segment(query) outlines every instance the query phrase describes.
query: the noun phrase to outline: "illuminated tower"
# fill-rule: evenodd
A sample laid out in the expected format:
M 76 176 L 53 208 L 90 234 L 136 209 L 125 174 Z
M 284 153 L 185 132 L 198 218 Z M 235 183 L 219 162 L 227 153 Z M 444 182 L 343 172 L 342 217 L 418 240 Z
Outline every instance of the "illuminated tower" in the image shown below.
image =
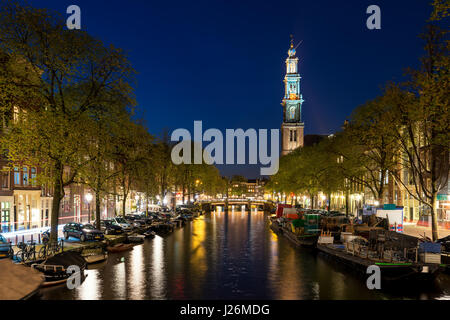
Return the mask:
M 298 72 L 298 59 L 295 55 L 296 51 L 293 44 L 293 39 L 291 38 L 290 48 L 288 51 L 288 57 L 286 60 L 286 74 L 284 79 L 285 89 L 284 97 L 282 101 L 283 113 L 283 122 L 281 128 L 282 150 L 280 155 L 285 155 L 297 148 L 303 146 L 304 140 L 304 123 L 302 122 L 301 111 L 303 101 L 300 91 L 300 80 L 301 78 Z

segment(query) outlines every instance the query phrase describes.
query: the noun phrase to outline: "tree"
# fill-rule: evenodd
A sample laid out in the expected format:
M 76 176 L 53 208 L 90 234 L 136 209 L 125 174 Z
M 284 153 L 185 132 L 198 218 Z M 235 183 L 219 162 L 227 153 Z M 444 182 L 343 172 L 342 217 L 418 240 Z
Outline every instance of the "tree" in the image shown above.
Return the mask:
M 353 113 L 351 121 L 347 124 L 337 140 L 337 145 L 335 149 L 337 155 L 341 157 L 341 171 L 348 181 L 348 184 L 352 182 L 360 183 L 369 189 L 375 198 L 380 204 L 384 204 L 384 194 L 389 176 L 395 168 L 397 163 L 395 158 L 397 143 L 396 139 L 392 136 L 393 128 L 393 124 L 391 120 L 391 115 L 390 106 L 385 104 L 381 98 L 377 98 L 357 108 Z
M 156 184 L 158 185 L 160 200 L 162 204 L 166 196 L 175 182 L 175 167 L 171 159 L 171 151 L 173 146 L 169 138 L 168 134 L 166 130 L 164 130 L 161 137 L 159 141 L 157 141 L 154 147 L 154 155 L 155 159 L 154 166 L 156 180 Z
M 0 50 L 16 60 L 24 61 L 29 77 L 8 78 L 15 92 L 26 88 L 33 91 L 33 96 L 37 97 L 40 104 L 22 114 L 22 121 L 16 121 L 8 135 L 2 141 L 8 150 L 8 157 L 13 162 L 28 162 L 43 168 L 41 178 L 49 182 L 53 188 L 53 199 L 51 219 L 51 241 L 57 241 L 57 227 L 60 210 L 60 202 L 64 195 L 64 188 L 74 182 L 81 170 L 90 160 L 84 157 L 84 142 L 90 140 L 87 135 L 88 113 L 90 109 L 102 106 L 107 108 L 110 101 L 122 101 L 125 106 L 134 104 L 133 92 L 130 83 L 133 70 L 121 50 L 111 46 L 107 47 L 81 30 L 65 30 L 63 20 L 58 16 L 43 9 L 37 9 L 12 2 L 1 6 L 0 12 Z
M 116 142 L 114 154 L 114 164 L 118 170 L 117 178 L 119 186 L 119 192 L 122 203 L 122 214 L 126 215 L 126 202 L 130 192 L 133 187 L 137 187 L 139 183 L 139 178 L 143 171 L 147 169 L 146 163 L 149 149 L 153 140 L 152 136 L 148 132 L 146 128 L 143 125 L 130 121 L 124 123 L 123 127 L 114 138 Z
M 231 194 L 233 196 L 240 197 L 246 194 L 247 190 L 246 185 L 247 180 L 245 177 L 238 175 L 233 175 L 230 180 Z
M 397 86 L 393 85 L 386 90 L 385 99 L 394 109 L 393 117 L 401 121 L 394 134 L 399 144 L 401 166 L 396 173 L 397 181 L 402 184 L 407 192 L 413 197 L 428 207 L 432 218 L 432 235 L 434 241 L 438 239 L 438 220 L 436 204 L 437 194 L 448 185 L 449 171 L 450 124 L 449 101 L 449 48 L 448 33 L 433 25 L 428 25 L 426 31 L 422 36 L 426 43 L 425 48 L 426 53 L 419 69 L 410 71 L 411 80 L 405 84 Z M 405 172 L 406 178 L 401 176 Z
M 334 150 L 335 142 L 335 136 L 322 140 L 316 147 L 318 150 L 318 164 L 322 169 L 318 180 L 321 191 L 326 194 L 329 201 L 328 210 L 329 212 L 331 207 L 332 203 L 331 193 L 340 191 L 345 189 L 345 177 L 341 174 L 340 165 L 338 162 L 338 156 Z M 347 215 L 348 213 L 348 207 L 347 209 Z
M 119 175 L 118 166 L 114 165 L 115 159 L 115 152 L 120 146 L 116 145 L 119 141 L 118 137 L 121 131 L 128 127 L 127 125 L 130 120 L 127 112 L 123 106 L 110 102 L 108 108 L 104 108 L 100 107 L 89 110 L 88 122 L 89 120 L 88 131 L 89 140 L 85 144 L 85 157 L 89 160 L 86 166 L 83 167 L 80 173 L 79 182 L 88 185 L 95 194 L 95 204 L 96 228 L 100 229 L 100 212 L 101 200 L 103 197 L 113 193 L 112 186 L 114 179 Z

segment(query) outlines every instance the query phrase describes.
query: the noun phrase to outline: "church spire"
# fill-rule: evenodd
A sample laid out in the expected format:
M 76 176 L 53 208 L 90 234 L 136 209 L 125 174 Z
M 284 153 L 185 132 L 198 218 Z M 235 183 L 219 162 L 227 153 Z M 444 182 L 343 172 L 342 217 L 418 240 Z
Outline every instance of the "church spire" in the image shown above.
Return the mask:
M 300 80 L 301 78 L 298 71 L 298 59 L 295 55 L 296 53 L 296 49 L 300 44 L 294 47 L 294 40 L 292 34 L 291 36 L 290 47 L 288 51 L 288 56 L 286 60 L 286 74 L 284 79 L 285 89 L 284 97 L 282 101 L 283 111 L 282 136 L 282 155 L 284 155 L 299 147 L 303 146 L 303 133 L 304 125 L 301 114 L 303 101 L 302 95 L 300 91 Z
M 292 34 L 291 33 L 290 38 L 291 36 L 290 47 L 288 51 L 288 54 L 289 58 L 293 58 L 295 57 L 296 51 L 294 47 L 294 39 Z

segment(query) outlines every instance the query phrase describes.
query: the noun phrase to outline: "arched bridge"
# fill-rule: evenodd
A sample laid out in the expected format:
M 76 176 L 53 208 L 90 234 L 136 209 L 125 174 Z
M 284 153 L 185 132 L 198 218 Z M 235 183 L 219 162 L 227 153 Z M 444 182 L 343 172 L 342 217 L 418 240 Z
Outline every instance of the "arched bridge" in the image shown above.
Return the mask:
M 273 202 L 269 200 L 259 199 L 235 198 L 225 198 L 221 199 L 216 199 L 204 200 L 200 201 L 203 208 L 207 211 L 214 211 L 216 207 L 224 207 L 224 210 L 227 211 L 229 207 L 236 206 L 245 206 L 245 210 L 250 210 L 251 208 L 255 208 L 259 210 L 268 211 L 272 210 L 275 206 Z

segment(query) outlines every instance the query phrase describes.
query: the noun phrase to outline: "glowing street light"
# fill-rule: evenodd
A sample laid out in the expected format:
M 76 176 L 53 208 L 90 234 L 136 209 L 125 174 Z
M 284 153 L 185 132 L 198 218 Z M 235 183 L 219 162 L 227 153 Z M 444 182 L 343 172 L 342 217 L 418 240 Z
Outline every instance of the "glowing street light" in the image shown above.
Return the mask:
M 92 194 L 88 192 L 85 196 L 85 200 L 87 201 L 88 205 L 88 223 L 90 223 L 91 212 L 90 207 L 90 202 L 92 201 L 93 197 L 93 195 Z

